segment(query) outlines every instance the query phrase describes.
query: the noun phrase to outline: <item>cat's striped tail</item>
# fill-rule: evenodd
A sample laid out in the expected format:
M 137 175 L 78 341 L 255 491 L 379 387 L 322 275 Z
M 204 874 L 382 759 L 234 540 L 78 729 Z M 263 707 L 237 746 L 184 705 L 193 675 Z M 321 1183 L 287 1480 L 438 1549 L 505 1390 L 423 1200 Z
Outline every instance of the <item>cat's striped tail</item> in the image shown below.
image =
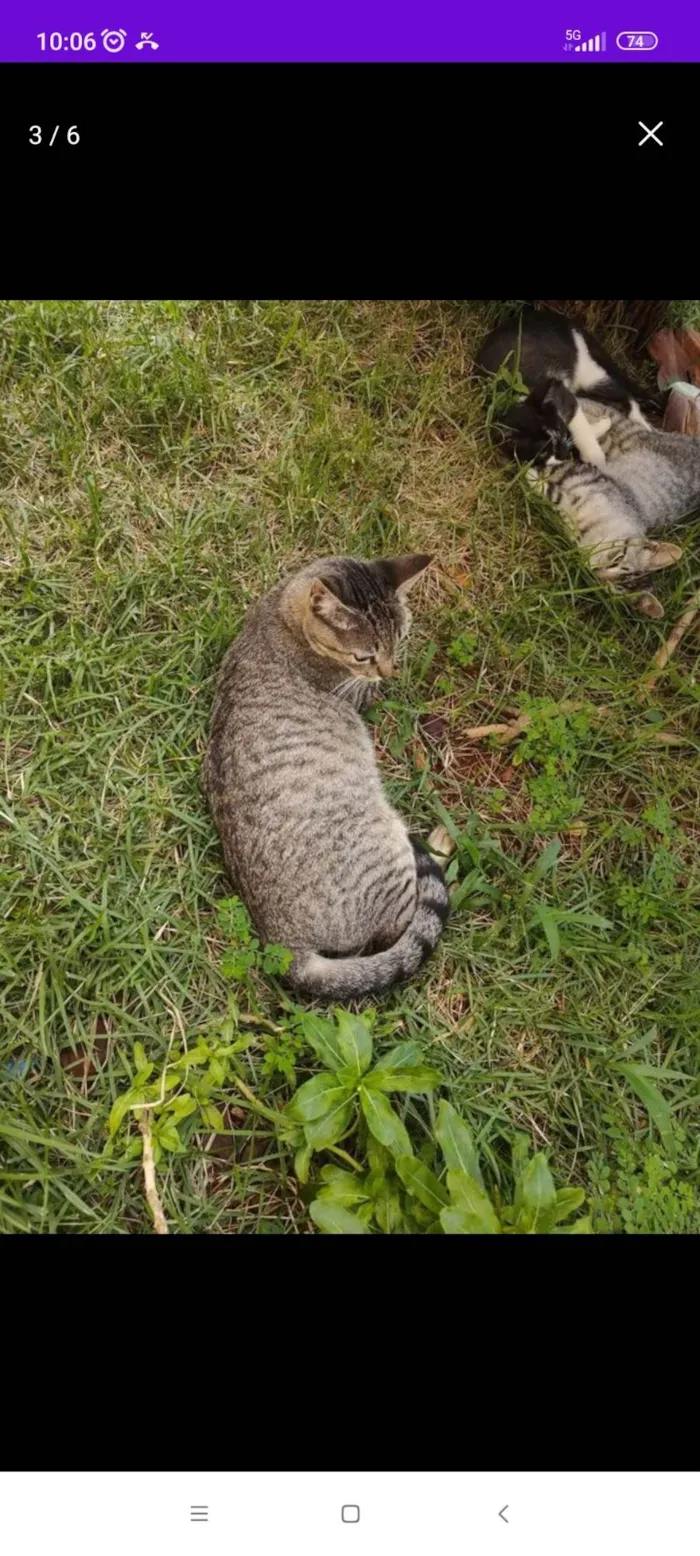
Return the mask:
M 417 875 L 417 903 L 413 918 L 401 936 L 391 947 L 373 954 L 339 958 L 327 957 L 315 952 L 297 952 L 287 976 L 294 988 L 308 997 L 321 999 L 352 1000 L 378 994 L 411 977 L 433 951 L 449 913 L 449 897 L 442 870 L 427 851 L 414 843 Z

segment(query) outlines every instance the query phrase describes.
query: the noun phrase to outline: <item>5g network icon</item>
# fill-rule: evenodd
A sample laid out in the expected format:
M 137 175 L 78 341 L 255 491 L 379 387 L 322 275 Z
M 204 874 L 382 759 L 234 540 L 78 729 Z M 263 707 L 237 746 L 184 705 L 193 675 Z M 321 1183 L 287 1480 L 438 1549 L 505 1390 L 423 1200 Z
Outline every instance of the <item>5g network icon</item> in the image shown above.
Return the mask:
M 111 53 L 116 53 L 121 51 L 124 47 L 127 35 L 125 30 L 121 29 L 116 30 L 110 29 L 104 29 L 101 33 L 104 49 Z
M 582 38 L 581 29 L 566 29 L 566 41 L 563 47 L 565 52 L 588 53 L 595 53 L 606 52 L 606 33 L 597 34 L 587 39 Z

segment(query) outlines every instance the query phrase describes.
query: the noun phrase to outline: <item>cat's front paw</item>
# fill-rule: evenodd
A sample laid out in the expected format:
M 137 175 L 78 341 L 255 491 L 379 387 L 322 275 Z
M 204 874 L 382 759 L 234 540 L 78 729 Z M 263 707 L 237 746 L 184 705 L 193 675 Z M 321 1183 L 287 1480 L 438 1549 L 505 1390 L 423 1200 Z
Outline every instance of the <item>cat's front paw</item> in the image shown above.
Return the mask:
M 600 467 L 604 466 L 606 462 L 606 457 L 598 442 L 598 438 L 601 430 L 608 430 L 610 423 L 609 419 L 603 418 L 594 424 L 589 423 L 583 410 L 580 406 L 568 424 L 569 433 L 580 458 L 584 462 Z
M 634 609 L 640 614 L 650 619 L 657 620 L 663 619 L 665 615 L 664 607 L 655 595 L 649 591 L 644 591 L 632 597 Z
M 663 606 L 656 596 L 648 590 L 637 591 L 625 585 L 608 582 L 607 587 L 610 592 L 622 600 L 632 611 L 649 619 L 660 620 L 665 617 L 665 611 Z

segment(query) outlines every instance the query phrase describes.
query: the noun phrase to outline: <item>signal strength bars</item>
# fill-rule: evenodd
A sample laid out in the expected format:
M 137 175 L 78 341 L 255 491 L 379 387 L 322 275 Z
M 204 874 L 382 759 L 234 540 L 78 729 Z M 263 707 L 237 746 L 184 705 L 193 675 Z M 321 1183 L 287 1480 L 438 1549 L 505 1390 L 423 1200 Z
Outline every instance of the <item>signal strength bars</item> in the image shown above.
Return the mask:
M 588 40 L 576 45 L 573 52 L 606 52 L 606 34 L 604 31 L 602 34 L 598 34 Z
M 190 1522 L 208 1522 L 208 1505 L 190 1505 Z

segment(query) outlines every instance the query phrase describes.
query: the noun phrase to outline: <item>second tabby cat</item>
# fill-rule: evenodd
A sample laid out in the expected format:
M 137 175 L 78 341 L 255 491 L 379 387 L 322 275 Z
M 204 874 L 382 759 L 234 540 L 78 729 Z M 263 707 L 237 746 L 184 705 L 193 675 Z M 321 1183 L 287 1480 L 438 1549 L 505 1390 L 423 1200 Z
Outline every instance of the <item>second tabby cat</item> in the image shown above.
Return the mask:
M 561 510 L 568 527 L 597 575 L 605 581 L 626 581 L 664 568 L 679 560 L 683 549 L 670 541 L 653 539 L 653 535 L 671 528 L 700 507 L 700 439 L 658 431 L 639 424 L 614 407 L 575 397 L 561 385 L 556 386 L 562 419 L 570 420 L 573 406 L 582 411 L 597 437 L 605 460 L 603 468 L 577 460 L 560 462 L 550 457 L 538 468 L 532 468 L 527 475 Z

